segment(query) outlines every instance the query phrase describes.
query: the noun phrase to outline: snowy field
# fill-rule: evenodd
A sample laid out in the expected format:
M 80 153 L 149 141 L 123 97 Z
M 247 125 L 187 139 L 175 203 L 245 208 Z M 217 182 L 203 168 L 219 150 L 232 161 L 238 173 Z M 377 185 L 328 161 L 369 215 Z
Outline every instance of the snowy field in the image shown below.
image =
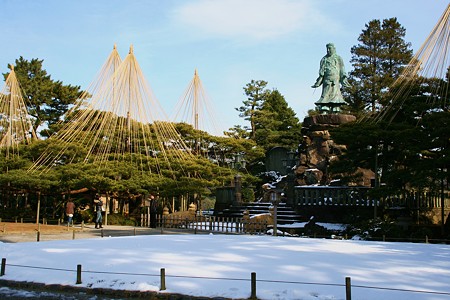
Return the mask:
M 160 270 L 164 267 L 166 275 L 166 293 L 171 292 L 191 295 L 234 298 L 249 298 L 251 291 L 250 274 L 255 271 L 257 280 L 256 293 L 259 299 L 296 299 L 313 300 L 345 299 L 345 277 L 350 277 L 352 286 L 352 300 L 450 300 L 450 245 L 376 242 L 262 236 L 209 234 L 211 235 L 160 235 L 98 238 L 94 239 L 20 243 L 0 243 L 0 256 L 6 259 L 6 271 L 2 279 L 109 289 L 156 291 L 160 290 Z M 82 265 L 82 284 L 76 284 L 76 272 L 78 264 Z

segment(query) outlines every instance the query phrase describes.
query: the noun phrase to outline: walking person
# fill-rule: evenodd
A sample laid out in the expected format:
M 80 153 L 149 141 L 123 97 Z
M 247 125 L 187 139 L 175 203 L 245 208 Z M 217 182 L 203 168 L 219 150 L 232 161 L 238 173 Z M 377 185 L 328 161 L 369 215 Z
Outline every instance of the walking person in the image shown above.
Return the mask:
M 75 210 L 75 205 L 70 198 L 66 204 L 66 208 L 67 224 L 69 225 L 73 225 L 73 218 Z
M 157 213 L 158 205 L 157 201 L 153 195 L 151 195 L 150 198 L 150 227 L 152 228 L 156 228 L 157 226 Z
M 103 228 L 102 225 L 102 215 L 103 203 L 99 195 L 96 195 L 94 201 L 96 211 L 95 228 Z

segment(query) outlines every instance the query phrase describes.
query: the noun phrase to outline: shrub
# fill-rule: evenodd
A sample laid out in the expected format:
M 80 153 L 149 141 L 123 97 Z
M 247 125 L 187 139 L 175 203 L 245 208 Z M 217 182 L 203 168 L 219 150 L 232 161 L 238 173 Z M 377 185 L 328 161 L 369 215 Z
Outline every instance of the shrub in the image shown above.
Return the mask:
M 110 225 L 119 225 L 136 226 L 137 224 L 137 222 L 135 218 L 133 217 L 127 217 L 120 214 L 108 214 L 107 221 L 109 226 Z

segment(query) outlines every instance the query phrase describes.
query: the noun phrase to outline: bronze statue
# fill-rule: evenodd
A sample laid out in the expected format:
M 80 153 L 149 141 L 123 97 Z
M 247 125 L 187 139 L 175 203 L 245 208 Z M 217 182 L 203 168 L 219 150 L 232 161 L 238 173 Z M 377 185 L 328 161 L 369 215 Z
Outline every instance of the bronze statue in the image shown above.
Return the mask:
M 316 88 L 322 85 L 322 93 L 320 99 L 315 103 L 321 112 L 327 111 L 330 112 L 334 112 L 339 111 L 339 107 L 346 104 L 340 90 L 341 85 L 348 88 L 350 86 L 347 80 L 347 76 L 345 72 L 344 64 L 342 59 L 336 52 L 334 44 L 330 43 L 326 45 L 327 50 L 327 54 L 321 59 L 320 64 L 319 76 L 312 87 Z

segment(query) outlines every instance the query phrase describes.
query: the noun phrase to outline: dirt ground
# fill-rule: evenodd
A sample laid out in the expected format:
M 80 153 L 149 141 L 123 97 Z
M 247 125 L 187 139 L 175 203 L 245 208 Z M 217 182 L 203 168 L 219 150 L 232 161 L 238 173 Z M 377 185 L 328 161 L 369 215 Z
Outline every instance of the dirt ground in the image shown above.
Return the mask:
M 80 224 L 68 227 L 66 224 L 56 225 L 47 225 L 32 223 L 0 222 L 0 241 L 7 242 L 23 242 L 38 241 L 63 240 L 85 238 L 100 237 L 106 234 L 111 235 L 93 227 L 95 226 L 90 224 L 81 226 Z M 107 231 L 113 231 L 112 227 Z
M 29 223 L 0 222 L 0 242 L 14 243 L 23 242 L 34 242 L 38 241 L 42 242 L 54 240 L 62 240 L 83 239 L 94 238 L 113 237 L 139 235 L 168 234 L 188 234 L 192 232 L 190 231 L 173 229 L 168 229 L 141 227 L 114 225 L 103 225 L 103 229 L 95 229 L 95 224 L 75 224 L 75 226 L 68 227 L 66 224 L 56 225 L 48 225 Z
M 67 232 L 68 230 L 67 226 L 61 225 L 46 225 L 31 223 L 24 223 L 4 222 L 0 222 L 0 234 L 6 234 L 29 233 L 35 233 L 39 231 L 42 233 L 58 233 Z

